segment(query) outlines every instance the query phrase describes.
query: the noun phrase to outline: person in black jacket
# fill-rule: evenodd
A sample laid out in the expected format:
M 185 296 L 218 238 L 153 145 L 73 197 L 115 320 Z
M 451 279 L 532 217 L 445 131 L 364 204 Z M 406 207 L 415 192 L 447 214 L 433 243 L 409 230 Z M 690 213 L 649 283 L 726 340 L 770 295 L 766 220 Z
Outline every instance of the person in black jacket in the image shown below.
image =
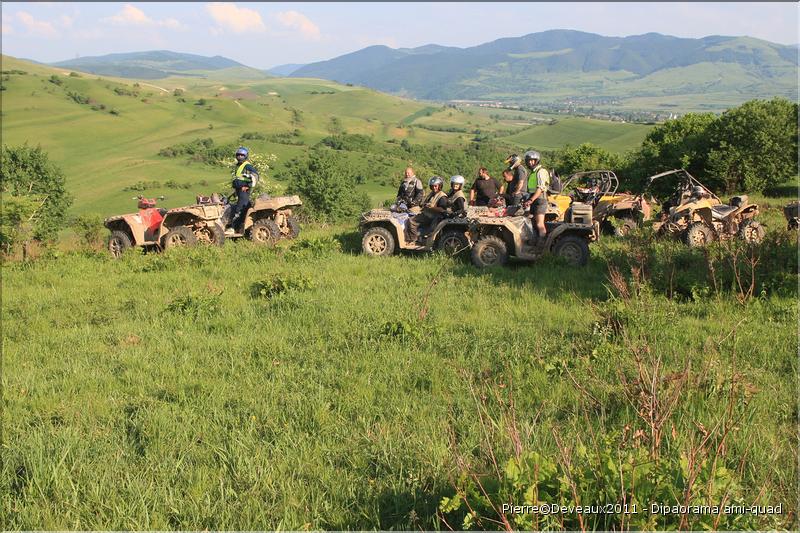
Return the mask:
M 522 158 L 516 154 L 511 154 L 504 162 L 509 165 L 507 170 L 509 170 L 513 176 L 511 181 L 507 184 L 507 188 L 501 187 L 501 194 L 505 193 L 506 204 L 509 206 L 520 206 L 527 191 L 527 172 L 522 164 Z
M 466 214 L 467 200 L 463 190 L 463 188 L 465 181 L 464 177 L 460 175 L 453 175 L 450 180 L 450 184 L 451 188 L 448 194 L 448 216 L 458 216 Z
M 395 203 L 397 205 L 404 203 L 408 209 L 421 205 L 424 195 L 424 189 L 421 181 L 416 177 L 412 167 L 405 168 L 405 176 L 399 187 Z
M 226 229 L 226 233 L 241 232 L 241 227 L 243 224 L 243 217 L 250 202 L 250 189 L 257 183 L 259 176 L 256 168 L 248 161 L 249 155 L 248 149 L 244 147 L 239 147 L 235 154 L 236 164 L 233 168 L 232 173 L 233 178 L 232 185 L 237 195 L 237 203 L 234 205 L 228 229 Z

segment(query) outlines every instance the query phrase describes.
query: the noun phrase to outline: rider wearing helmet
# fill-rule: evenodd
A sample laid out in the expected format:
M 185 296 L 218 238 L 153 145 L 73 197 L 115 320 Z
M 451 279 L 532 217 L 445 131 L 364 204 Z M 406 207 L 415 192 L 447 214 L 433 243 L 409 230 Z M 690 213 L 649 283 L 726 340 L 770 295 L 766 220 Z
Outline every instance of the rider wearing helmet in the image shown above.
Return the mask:
M 541 166 L 541 155 L 536 150 L 529 150 L 524 155 L 524 161 L 530 172 L 530 177 L 528 188 L 530 195 L 525 205 L 530 205 L 530 211 L 533 216 L 538 233 L 538 246 L 544 246 L 546 233 L 545 216 L 548 206 L 547 193 L 550 183 L 550 175 L 548 171 Z
M 448 194 L 448 216 L 458 216 L 466 213 L 467 200 L 463 190 L 463 188 L 465 181 L 464 177 L 460 175 L 453 175 L 450 180 L 450 190 Z
M 233 208 L 228 228 L 225 233 L 241 232 L 243 223 L 243 216 L 250 202 L 250 189 L 257 183 L 259 176 L 255 167 L 248 161 L 249 155 L 248 149 L 240 146 L 236 151 L 235 155 L 236 163 L 232 171 L 233 180 L 232 184 L 237 196 L 237 202 Z
M 408 209 L 416 206 L 420 206 L 423 200 L 424 192 L 424 188 L 422 183 L 416 176 L 411 166 L 405 169 L 404 178 L 399 187 L 395 203 L 397 205 L 404 203 Z
M 422 203 L 422 212 L 409 219 L 407 223 L 407 240 L 412 243 L 418 239 L 420 231 L 420 227 L 424 225 L 431 226 L 441 218 L 449 206 L 449 202 L 446 194 L 442 191 L 443 181 L 439 176 L 433 176 L 429 181 L 430 192 L 425 198 Z
M 524 161 L 516 154 L 512 154 L 504 161 L 508 166 L 507 170 L 511 171 L 513 178 L 507 185 L 507 190 L 505 183 L 500 190 L 500 194 L 505 196 L 507 206 L 517 206 L 521 205 L 523 197 L 526 193 L 527 173 L 522 163 Z

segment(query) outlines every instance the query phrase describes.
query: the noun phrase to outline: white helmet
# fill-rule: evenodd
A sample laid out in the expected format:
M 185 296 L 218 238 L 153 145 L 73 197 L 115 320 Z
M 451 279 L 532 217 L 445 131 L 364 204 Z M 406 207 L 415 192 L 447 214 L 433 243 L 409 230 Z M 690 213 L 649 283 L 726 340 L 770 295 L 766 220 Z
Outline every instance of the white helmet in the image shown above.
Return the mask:
M 450 178 L 450 182 L 451 186 L 455 184 L 459 184 L 459 185 L 463 186 L 465 182 L 465 178 L 463 176 L 459 175 L 455 175 Z

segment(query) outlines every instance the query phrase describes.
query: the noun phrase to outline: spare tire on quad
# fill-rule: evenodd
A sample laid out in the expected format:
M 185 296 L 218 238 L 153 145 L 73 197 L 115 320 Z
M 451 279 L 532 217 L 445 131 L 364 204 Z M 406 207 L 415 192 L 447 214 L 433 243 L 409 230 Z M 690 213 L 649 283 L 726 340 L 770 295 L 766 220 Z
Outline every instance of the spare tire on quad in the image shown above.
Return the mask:
M 484 268 L 492 266 L 504 266 L 508 261 L 508 251 L 505 242 L 499 237 L 492 235 L 481 237 L 474 245 L 471 254 L 472 264 L 479 268 Z
M 574 266 L 585 266 L 588 261 L 590 253 L 588 243 L 585 238 L 580 237 L 573 235 L 566 235 L 557 240 L 553 248 L 553 254 L 565 259 Z
M 164 249 L 167 250 L 173 248 L 184 246 L 191 246 L 197 244 L 197 239 L 191 228 L 187 226 L 177 226 L 172 229 L 163 237 L 162 244 Z

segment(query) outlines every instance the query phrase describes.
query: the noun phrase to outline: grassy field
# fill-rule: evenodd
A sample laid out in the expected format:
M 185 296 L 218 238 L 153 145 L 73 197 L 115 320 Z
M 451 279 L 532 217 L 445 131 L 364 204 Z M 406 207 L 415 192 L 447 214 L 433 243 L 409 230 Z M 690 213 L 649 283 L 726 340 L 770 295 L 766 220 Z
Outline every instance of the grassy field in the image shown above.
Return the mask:
M 0 515 L 6 530 L 395 529 L 498 529 L 499 503 L 637 503 L 636 516 L 552 517 L 536 523 L 530 514 L 504 517 L 519 529 L 796 529 L 798 525 L 797 371 L 797 236 L 786 231 L 780 208 L 796 193 L 790 183 L 770 196 L 757 196 L 769 234 L 765 243 L 750 250 L 714 244 L 707 255 L 678 243 L 651 241 L 647 229 L 627 239 L 593 243 L 590 265 L 578 270 L 549 257 L 537 264 L 479 271 L 461 258 L 406 255 L 372 259 L 360 254 L 360 237 L 354 225 L 304 228 L 301 240 L 263 249 L 245 241 L 148 255 L 135 250 L 114 261 L 103 251 L 69 242 L 2 265 L 3 414 L 0 471 Z M 155 188 L 145 194 L 164 194 L 166 208 L 190 202 L 196 193 L 227 188 L 228 176 L 211 166 L 157 155 L 163 147 L 207 137 L 226 145 L 246 132 L 301 132 L 296 145 L 260 140 L 247 143 L 256 151 L 277 154 L 276 170 L 328 134 L 334 116 L 348 132 L 372 134 L 376 141 L 458 144 L 475 135 L 441 128 L 495 132 L 522 148 L 550 149 L 589 141 L 619 152 L 637 145 L 647 127 L 558 117 L 556 125 L 530 125 L 548 117 L 526 113 L 442 108 L 321 80 L 168 78 L 150 84 L 58 72 L 57 84 L 49 80 L 55 70 L 3 57 L 3 70 L 24 69 L 3 79 L 2 130 L 4 144 L 40 143 L 66 175 L 68 188 L 76 198 L 71 214 L 130 212 L 136 192 L 122 189 L 143 180 L 174 180 L 190 189 Z M 782 514 L 650 515 L 648 503 L 782 505 Z M 376 204 L 392 194 L 399 176 L 371 176 L 360 186 Z M 346 152 L 361 164 L 369 154 Z M 384 168 L 403 169 L 400 158 Z
M 149 196 L 165 196 L 164 206 L 171 207 L 190 203 L 196 194 L 227 187 L 228 175 L 218 168 L 188 161 L 185 157 L 167 158 L 157 155 L 162 148 L 200 138 L 212 138 L 219 144 L 234 143 L 245 131 L 269 134 L 299 130 L 301 146 L 272 142 L 247 142 L 257 151 L 273 153 L 279 158 L 268 177 L 329 133 L 331 119 L 335 117 L 348 132 L 372 135 L 377 141 L 405 140 L 417 144 L 461 144 L 473 138 L 475 129 L 500 135 L 500 140 L 523 151 L 531 146 L 548 150 L 569 143 L 592 142 L 617 151 L 635 147 L 648 127 L 558 117 L 555 126 L 529 128 L 539 116 L 520 112 L 496 120 L 482 110 L 448 109 L 322 80 L 277 78 L 273 79 L 172 77 L 151 82 L 99 77 L 88 74 L 70 75 L 69 71 L 54 69 L 3 56 L 3 71 L 21 70 L 27 74 L 8 74 L 3 79 L 2 134 L 4 144 L 40 144 L 67 176 L 67 189 L 76 197 L 70 214 L 93 213 L 105 216 L 130 211 L 135 192 L 122 190 L 141 181 L 170 181 L 191 186 L 187 189 L 151 188 L 144 192 Z M 376 190 L 384 190 L 391 196 L 391 189 L 370 181 L 362 187 L 379 202 L 386 198 Z M 518 114 L 530 115 L 531 120 L 516 120 Z M 396 182 L 400 176 L 384 176 Z M 455 127 L 458 131 L 436 131 Z M 87 100 L 80 104 L 73 96 Z M 49 80 L 55 73 L 57 84 Z
M 721 527 L 796 528 L 797 522 L 796 272 L 787 271 L 789 289 L 772 289 L 742 305 L 728 287 L 709 294 L 708 284 L 676 286 L 685 296 L 668 298 L 656 288 L 637 297 L 623 297 L 609 280 L 608 261 L 641 250 L 634 242 L 606 240 L 594 246 L 589 267 L 577 270 L 552 261 L 481 272 L 460 260 L 438 256 L 371 259 L 358 254 L 359 234 L 345 227 L 306 230 L 303 241 L 270 249 L 237 243 L 111 260 L 105 253 L 79 252 L 4 266 L 2 509 L 5 529 L 445 529 L 436 507 L 464 483 L 461 473 L 472 472 L 492 487 L 492 459 L 503 465 L 519 447 L 557 460 L 563 442 L 598 446 L 605 441 L 622 457 L 649 450 L 651 431 L 635 409 L 637 355 L 665 376 L 662 395 L 674 394 L 673 376 L 687 376 L 673 411 L 668 411 L 660 448 L 663 459 L 679 464 L 707 432 L 726 448 L 713 459 L 733 480 L 726 490 L 729 501 L 783 505 L 784 514 L 722 519 Z M 703 262 L 679 245 L 660 247 L 653 267 Z M 659 482 L 675 494 L 666 504 L 681 502 L 682 474 L 677 470 Z M 644 515 L 638 527 L 665 528 L 677 519 Z M 696 501 L 720 502 L 723 494 L 698 487 Z M 441 515 L 458 528 L 464 512 Z M 774 241 L 798 250 L 791 234 Z M 773 208 L 767 215 L 777 225 L 780 214 Z M 581 498 L 604 498 L 589 491 Z

